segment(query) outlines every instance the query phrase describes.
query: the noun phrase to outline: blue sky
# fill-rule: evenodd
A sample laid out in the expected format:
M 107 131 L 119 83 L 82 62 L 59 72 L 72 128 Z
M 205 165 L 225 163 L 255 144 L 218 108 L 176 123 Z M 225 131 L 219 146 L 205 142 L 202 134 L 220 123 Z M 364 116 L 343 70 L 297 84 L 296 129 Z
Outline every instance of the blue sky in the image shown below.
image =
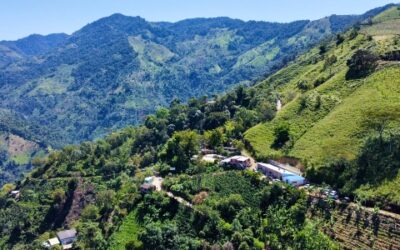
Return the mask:
M 117 13 L 134 16 L 141 16 L 150 21 L 175 21 L 187 18 L 225 16 L 247 20 L 259 20 L 285 22 L 302 19 L 317 19 L 332 14 L 360 14 L 372 8 L 399 1 L 395 0 L 390 1 L 384 0 L 5 0 L 1 2 L 0 15 L 0 40 L 13 40 L 33 33 L 44 34 L 59 32 L 71 33 L 85 25 L 102 17 Z

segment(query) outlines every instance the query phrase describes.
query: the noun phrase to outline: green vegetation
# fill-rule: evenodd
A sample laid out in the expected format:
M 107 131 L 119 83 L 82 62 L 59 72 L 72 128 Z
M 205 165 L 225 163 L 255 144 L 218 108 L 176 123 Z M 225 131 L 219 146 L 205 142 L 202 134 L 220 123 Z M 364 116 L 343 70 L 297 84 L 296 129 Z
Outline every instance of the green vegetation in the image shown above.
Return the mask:
M 257 86 L 258 90 L 273 85 L 285 105 L 272 121 L 260 124 L 250 129 L 244 135 L 258 159 L 289 157 L 296 159 L 305 166 L 307 175 L 314 181 L 327 183 L 342 188 L 344 193 L 363 196 L 366 201 L 376 201 L 381 194 L 385 204 L 397 205 L 399 199 L 389 194 L 389 187 L 395 188 L 398 184 L 396 178 L 378 179 L 374 182 L 362 180 L 350 188 L 341 185 L 339 176 L 334 175 L 333 171 L 340 173 L 345 166 L 356 171 L 358 165 L 352 162 L 358 159 L 368 138 L 378 135 L 397 134 L 400 121 L 399 79 L 400 69 L 396 62 L 396 56 L 388 57 L 384 56 L 399 49 L 397 36 L 389 36 L 385 38 L 373 39 L 364 33 L 379 22 L 375 21 L 370 24 L 363 24 L 360 31 L 353 29 L 342 35 L 340 44 L 335 39 L 325 42 L 304 55 L 287 67 L 268 78 Z M 400 15 L 395 18 L 391 13 L 395 10 L 389 9 L 387 14 L 382 12 L 382 16 L 391 16 L 384 22 L 395 22 Z M 397 166 L 391 176 L 397 176 Z M 348 180 L 352 178 L 347 176 L 342 180 Z M 347 160 L 351 163 L 342 163 Z M 283 124 L 288 127 L 283 129 Z
M 148 89 L 154 89 L 154 98 L 163 102 L 172 99 L 168 108 L 157 108 L 153 114 L 145 117 L 143 125 L 124 129 L 110 134 L 103 139 L 69 146 L 32 161 L 35 168 L 29 175 L 15 184 L 5 184 L 0 192 L 0 249 L 38 249 L 44 241 L 63 228 L 76 228 L 79 233 L 74 249 L 314 249 L 340 249 L 339 245 L 320 230 L 331 222 L 321 219 L 322 223 L 312 220 L 308 212 L 310 201 L 305 191 L 282 183 L 270 182 L 259 173 L 223 168 L 214 163 L 203 162 L 198 150 L 208 148 L 226 156 L 235 150 L 249 150 L 259 159 L 286 157 L 296 158 L 304 164 L 307 177 L 313 181 L 328 184 L 366 204 L 398 208 L 400 201 L 396 190 L 400 181 L 399 160 L 400 84 L 396 77 L 400 72 L 395 56 L 387 61 L 383 60 L 399 46 L 398 37 L 388 37 L 385 41 L 374 39 L 365 34 L 366 27 L 352 29 L 339 36 L 333 36 L 262 82 L 252 87 L 239 86 L 223 95 L 211 99 L 204 97 L 189 99 L 186 104 L 171 97 L 176 94 L 167 90 L 175 85 L 164 86 L 168 96 L 162 96 L 151 82 L 154 76 L 140 77 L 131 72 L 125 84 L 136 86 L 139 80 L 144 80 L 134 97 L 122 97 L 126 91 L 117 81 L 115 86 L 107 85 L 125 74 L 117 74 L 115 67 L 127 70 L 130 62 L 125 56 L 136 57 L 143 72 L 165 70 L 164 64 L 178 61 L 179 53 L 160 40 L 152 40 L 145 35 L 163 28 L 176 32 L 174 36 L 181 48 L 194 58 L 199 58 L 208 50 L 194 51 L 190 48 L 207 44 L 217 50 L 243 52 L 255 45 L 236 41 L 237 36 L 252 38 L 252 42 L 263 45 L 260 51 L 266 52 L 278 42 L 267 34 L 263 37 L 253 35 L 264 29 L 262 25 L 233 32 L 226 27 L 217 29 L 221 23 L 227 22 L 235 27 L 243 22 L 226 19 L 192 20 L 173 24 L 150 24 L 139 18 L 129 19 L 130 26 L 126 17 L 117 15 L 90 25 L 70 38 L 78 47 L 93 42 L 86 32 L 92 29 L 97 32 L 96 40 L 104 42 L 111 33 L 116 39 L 109 48 L 113 53 L 111 57 L 101 47 L 93 57 L 100 60 L 95 63 L 60 65 L 48 58 L 55 67 L 54 76 L 38 74 L 30 80 L 34 90 L 23 86 L 15 92 L 47 96 L 79 92 L 95 103 L 71 101 L 71 106 L 81 111 L 70 116 L 81 116 L 89 111 L 88 107 L 102 100 L 86 86 L 101 88 L 104 96 L 113 95 L 112 100 L 106 106 L 112 110 L 114 104 L 132 107 L 147 107 L 146 98 L 139 104 L 136 99 Z M 286 37 L 283 41 L 293 44 L 300 41 L 310 44 L 314 39 L 307 36 L 318 30 L 322 35 L 342 28 L 350 21 L 337 16 L 306 25 L 301 22 L 292 24 L 300 30 Z M 259 57 L 254 52 L 244 55 L 239 66 L 246 62 L 252 67 L 264 64 L 263 57 L 268 59 L 277 58 L 281 50 Z M 163 176 L 162 189 L 145 192 L 142 185 L 145 178 L 156 174 Z M 119 120 L 120 116 L 109 118 L 110 110 L 103 110 L 95 116 L 107 123 Z M 102 124 L 84 133 L 89 138 L 95 133 L 102 134 L 109 125 Z M 3 128 L 13 129 L 25 120 L 7 111 L 13 126 Z M 227 65 L 215 58 L 211 72 L 223 70 Z M 128 51 L 120 52 L 126 44 L 119 43 L 119 38 L 128 36 Z M 48 88 L 49 77 L 59 80 L 55 89 Z M 83 56 L 67 45 L 66 55 Z M 189 77 L 195 82 L 206 76 L 197 73 Z M 281 100 L 285 107 L 277 113 L 275 105 Z M 86 84 L 84 88 L 65 75 L 71 76 Z M 10 196 L 12 189 L 21 191 L 18 198 Z M 181 58 L 181 64 L 193 65 L 189 58 Z M 40 118 L 41 111 L 31 110 L 36 119 Z M 96 81 L 88 80 L 93 72 L 97 72 Z M 15 159 L 23 161 L 24 155 L 15 155 Z M 62 128 L 68 131 L 80 123 Z M 228 76 L 219 72 L 222 82 Z M 127 30 L 107 29 L 122 26 Z M 209 90 L 207 85 L 197 90 Z M 149 30 L 142 34 L 143 25 Z M 278 28 L 268 32 L 280 33 Z M 180 37 L 178 30 L 184 33 L 184 38 Z M 109 60 L 120 61 L 111 65 Z
M 62 228 L 77 228 L 79 235 L 75 245 L 77 249 L 197 249 L 227 247 L 243 249 L 262 249 L 266 246 L 277 248 L 292 247 L 303 239 L 294 249 L 336 248 L 336 244 L 317 229 L 309 231 L 310 222 L 306 217 L 307 200 L 304 192 L 282 184 L 271 185 L 256 172 L 225 170 L 214 164 L 204 163 L 194 158 L 202 144 L 226 154 L 224 147 L 241 144 L 243 132 L 265 118 L 265 111 L 258 106 L 270 107 L 277 99 L 268 89 L 261 91 L 239 87 L 209 103 L 206 98 L 192 99 L 185 105 L 176 100 L 172 102 L 169 109 L 161 108 L 146 118 L 144 125 L 119 131 L 95 142 L 86 142 L 76 146 L 68 146 L 61 150 L 50 153 L 46 158 L 34 160 L 36 170 L 14 187 L 7 183 L 0 195 L 0 248 L 37 248 L 44 240 Z M 146 176 L 153 175 L 155 171 L 165 176 L 164 189 L 194 204 L 191 208 L 167 196 L 163 191 L 141 195 L 139 188 Z M 22 192 L 18 201 L 7 194 L 16 188 Z
M 137 211 L 133 210 L 125 217 L 121 225 L 120 226 L 113 234 L 110 238 L 110 249 L 121 250 L 125 250 L 127 245 L 129 245 L 133 244 L 133 246 L 139 248 L 140 245 L 135 245 L 141 243 L 138 243 L 138 238 L 140 231 L 140 225 L 138 225 L 137 216 Z
M 113 131 L 132 125 L 141 124 L 147 115 L 153 113 L 160 106 L 166 106 L 176 97 L 186 102 L 190 97 L 209 96 L 229 90 L 239 84 L 249 84 L 287 64 L 297 55 L 332 34 L 343 30 L 356 22 L 374 14 L 377 10 L 365 15 L 357 16 L 337 16 L 314 21 L 299 21 L 285 24 L 262 22 L 246 22 L 225 18 L 201 19 L 186 20 L 175 23 L 160 23 L 148 22 L 138 17 L 129 17 L 117 14 L 99 20 L 86 26 L 71 35 L 57 34 L 44 37 L 34 36 L 11 42 L 0 42 L 0 95 L 5 97 L 0 102 L 0 109 L 9 110 L 12 115 L 11 119 L 5 119 L 5 132 L 9 128 L 15 128 L 13 121 L 20 120 L 18 131 L 27 131 L 23 137 L 57 149 L 69 144 L 74 144 L 103 137 Z M 222 126 L 226 118 L 223 113 L 215 113 L 207 122 L 218 122 Z M 265 113 L 264 121 L 271 119 L 273 115 L 270 105 L 259 106 Z M 12 176 L 19 176 L 24 168 L 15 168 L 22 171 Z

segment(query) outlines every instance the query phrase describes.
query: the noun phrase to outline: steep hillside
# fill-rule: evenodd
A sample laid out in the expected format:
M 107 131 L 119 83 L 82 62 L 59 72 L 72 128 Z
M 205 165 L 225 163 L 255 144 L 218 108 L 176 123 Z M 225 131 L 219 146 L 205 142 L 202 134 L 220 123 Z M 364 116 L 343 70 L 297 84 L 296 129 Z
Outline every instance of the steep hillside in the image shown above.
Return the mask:
M 292 157 L 298 159 L 308 169 L 316 169 L 342 159 L 360 162 L 358 158 L 368 138 L 393 134 L 397 134 L 400 123 L 400 101 L 399 97 L 400 87 L 400 58 L 398 54 L 400 47 L 399 31 L 397 23 L 400 16 L 400 11 L 399 7 L 394 7 L 361 24 L 360 28 L 352 30 L 330 42 L 321 45 L 302 56 L 292 64 L 273 75 L 256 87 L 261 89 L 272 85 L 278 93 L 284 104 L 283 108 L 271 122 L 260 124 L 247 131 L 245 137 L 252 147 L 259 158 L 271 158 Z M 400 205 L 398 197 L 391 196 L 387 197 L 390 192 L 390 188 L 380 189 L 378 183 L 369 182 L 375 188 L 364 187 L 364 190 L 380 190 L 379 196 L 388 198 L 386 200 Z M 384 185 L 396 185 L 397 181 L 388 176 Z M 373 198 L 373 194 L 362 193 L 364 198 Z M 282 131 L 286 131 L 286 137 L 282 135 Z
M 47 157 L 35 161 L 36 170 L 16 185 L 7 184 L 0 191 L 0 249 L 39 249 L 44 242 L 63 229 L 76 228 L 79 233 L 72 249 L 222 249 L 252 249 L 261 250 L 268 246 L 274 249 L 339 249 L 339 245 L 322 232 L 320 224 L 307 218 L 307 199 L 304 191 L 281 183 L 271 184 L 258 173 L 219 167 L 218 163 L 204 163 L 193 155 L 198 154 L 201 144 L 225 154 L 224 146 L 234 145 L 240 149 L 241 132 L 254 123 L 262 113 L 255 107 L 261 106 L 269 96 L 268 92 L 259 93 L 249 92 L 243 88 L 239 88 L 211 102 L 204 99 L 191 99 L 187 106 L 174 101 L 169 109 L 161 108 L 153 115 L 148 116 L 143 126 L 128 128 L 111 134 L 102 140 L 66 147 L 62 150 L 50 153 Z M 141 184 L 150 176 L 159 181 L 158 189 L 148 193 Z M 12 189 L 20 192 L 18 197 L 11 196 Z
M 23 118 L 14 113 L 7 110 L 0 109 L 0 186 L 7 182 L 13 182 L 20 179 L 26 173 L 32 170 L 32 159 L 37 156 L 43 156 L 47 150 L 46 142 L 43 140 L 43 136 L 46 132 L 46 130 L 40 127 L 36 127 L 30 124 Z
M 193 96 L 210 95 L 222 92 L 236 85 L 249 83 L 279 68 L 295 57 L 299 53 L 333 33 L 341 31 L 356 22 L 362 20 L 372 14 L 359 16 L 334 16 L 315 21 L 300 21 L 286 24 L 233 20 L 228 18 L 198 19 L 187 20 L 175 23 L 150 23 L 138 17 L 129 17 L 118 14 L 102 19 L 88 25 L 71 35 L 55 49 L 35 60 L 19 61 L 8 66 L 0 71 L 0 94 L 7 97 L 0 100 L 0 107 L 10 109 L 29 119 L 30 123 L 42 126 L 48 129 L 58 139 L 46 138 L 55 147 L 100 137 L 116 129 L 140 122 L 146 114 L 153 112 L 155 107 L 167 105 L 174 97 L 185 100 Z M 21 50 L 26 54 L 33 54 L 51 47 L 47 43 L 37 47 L 35 37 L 30 37 L 28 44 L 35 44 L 34 48 L 27 48 L 25 40 L 13 43 L 17 49 L 6 52 L 18 58 Z
M 332 34 L 343 30 L 354 23 L 381 11 L 381 7 L 360 16 L 333 16 L 314 21 L 300 21 L 286 24 L 235 20 L 227 18 L 199 19 L 186 20 L 175 23 L 151 23 L 139 17 L 129 17 L 117 14 L 99 20 L 84 27 L 70 36 L 63 34 L 55 34 L 47 36 L 33 35 L 17 41 L 0 41 L 0 95 L 5 97 L 0 100 L 0 108 L 10 111 L 2 123 L 6 133 L 10 127 L 24 133 L 23 138 L 36 140 L 56 148 L 88 140 L 99 138 L 117 129 L 142 122 L 146 115 L 153 112 L 157 106 L 165 106 L 175 98 L 185 101 L 190 97 L 217 94 L 229 89 L 238 84 L 248 84 L 263 76 L 280 68 L 307 48 Z M 14 126 L 13 121 L 19 121 L 20 126 Z M 14 169 L 16 176 L 20 174 Z
M 45 153 L 45 149 L 38 144 L 32 141 L 23 138 L 17 135 L 9 133 L 0 132 L 0 185 L 20 179 L 22 174 L 26 173 L 32 170 L 32 158 L 40 156 L 43 157 Z

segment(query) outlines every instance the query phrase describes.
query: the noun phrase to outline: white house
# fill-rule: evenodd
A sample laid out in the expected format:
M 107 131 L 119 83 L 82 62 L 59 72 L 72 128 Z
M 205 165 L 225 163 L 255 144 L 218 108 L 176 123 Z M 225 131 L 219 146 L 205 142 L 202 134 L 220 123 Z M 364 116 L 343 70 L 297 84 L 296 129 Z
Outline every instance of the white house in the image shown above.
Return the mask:
M 272 179 L 278 179 L 286 183 L 290 184 L 294 186 L 300 186 L 305 184 L 305 178 L 295 173 L 289 171 L 285 169 L 278 166 L 274 166 L 274 165 L 266 163 L 257 163 L 257 170 Z
M 222 160 L 226 158 L 225 157 L 221 155 L 215 154 L 208 154 L 204 155 L 202 159 L 204 162 L 208 162 L 213 163 L 218 160 Z
M 43 247 L 47 248 L 51 248 L 55 246 L 60 244 L 60 242 L 57 237 L 53 237 L 55 238 L 52 238 L 46 241 L 42 244 L 43 246 Z
M 19 190 L 14 190 L 10 192 L 10 196 L 15 199 L 18 200 L 19 199 L 21 194 Z

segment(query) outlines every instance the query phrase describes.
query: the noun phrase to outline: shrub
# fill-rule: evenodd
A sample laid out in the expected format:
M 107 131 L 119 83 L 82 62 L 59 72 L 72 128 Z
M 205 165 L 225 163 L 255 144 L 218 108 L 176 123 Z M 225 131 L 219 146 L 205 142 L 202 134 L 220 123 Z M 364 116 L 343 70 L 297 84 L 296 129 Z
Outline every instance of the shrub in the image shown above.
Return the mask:
M 366 77 L 374 71 L 378 65 L 378 57 L 370 52 L 365 50 L 358 50 L 352 57 L 352 58 L 347 61 L 347 65 L 349 69 L 346 75 L 346 79 L 353 79 Z
M 327 49 L 325 45 L 321 45 L 319 48 L 319 53 L 320 55 L 324 55 L 326 53 Z
M 323 68 L 326 69 L 331 66 L 337 62 L 337 57 L 334 55 L 332 55 L 330 56 L 325 59 Z
M 313 85 L 315 86 L 313 87 L 317 87 L 324 83 L 326 80 L 324 77 L 321 77 L 315 80 Z
M 309 88 L 308 82 L 304 80 L 301 80 L 297 82 L 297 88 L 304 91 L 308 90 Z
M 336 45 L 339 45 L 343 43 L 344 41 L 344 37 L 340 34 L 338 34 L 336 38 Z
M 288 124 L 286 123 L 282 123 L 275 127 L 274 132 L 275 139 L 273 145 L 273 147 L 278 148 L 282 148 L 290 139 L 290 128 Z

